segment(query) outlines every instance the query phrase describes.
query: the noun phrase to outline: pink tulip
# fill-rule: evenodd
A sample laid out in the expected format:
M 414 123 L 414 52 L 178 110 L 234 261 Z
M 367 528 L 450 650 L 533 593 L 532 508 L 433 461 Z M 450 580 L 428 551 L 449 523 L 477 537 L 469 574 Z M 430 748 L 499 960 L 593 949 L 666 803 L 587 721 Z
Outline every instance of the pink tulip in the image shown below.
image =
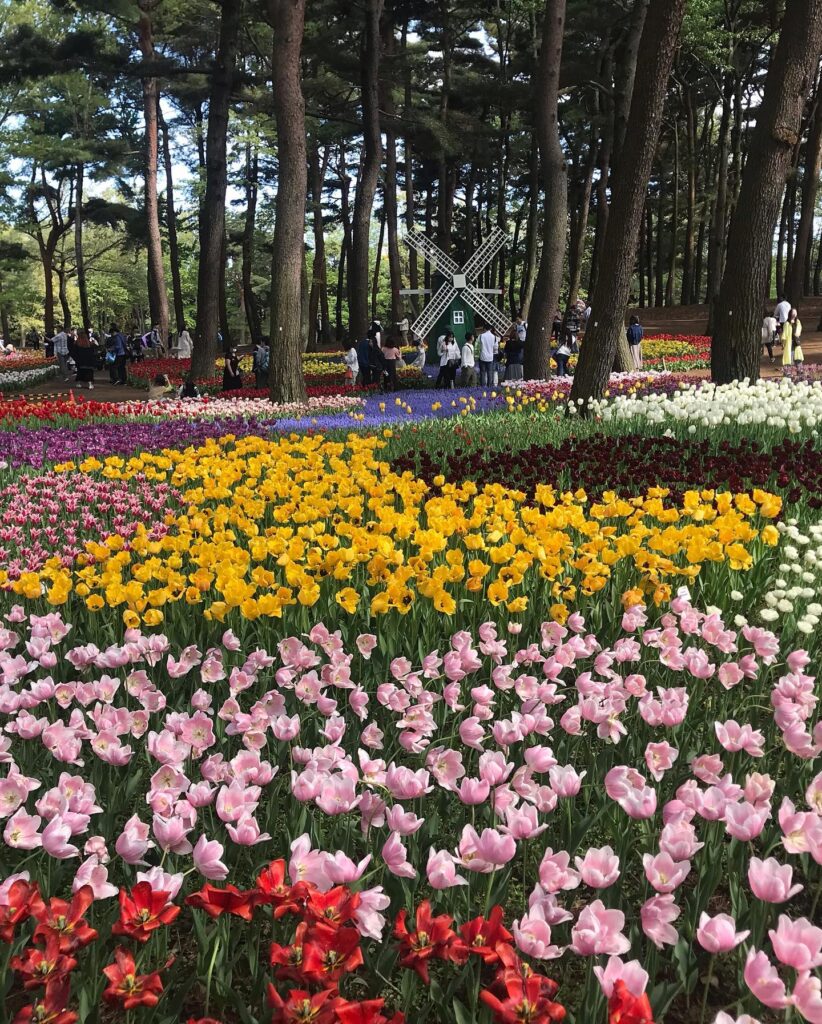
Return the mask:
M 8 846 L 17 849 L 31 850 L 42 846 L 42 838 L 38 831 L 42 818 L 38 815 L 29 815 L 23 807 L 19 807 L 9 819 L 3 833 L 4 840 Z
M 419 817 L 412 812 L 407 812 L 400 804 L 396 804 L 389 809 L 386 813 L 386 820 L 390 830 L 402 836 L 406 836 L 414 834 L 422 827 L 425 819 Z
M 567 798 L 575 797 L 580 792 L 582 780 L 588 772 L 584 771 L 579 775 L 572 766 L 561 766 L 557 765 L 549 769 L 549 784 L 558 797 Z
M 361 878 L 372 859 L 373 855 L 369 854 L 356 864 L 346 855 L 341 850 L 333 854 L 326 854 L 325 861 L 325 869 L 329 878 L 334 885 L 348 885 Z
M 679 821 L 665 824 L 660 834 L 659 843 L 660 852 L 667 853 L 675 861 L 688 861 L 705 845 L 697 841 L 695 828 L 690 822 Z
M 290 847 L 291 855 L 288 865 L 288 872 L 292 885 L 296 884 L 301 881 L 313 883 L 323 892 L 327 891 L 332 887 L 332 883 L 328 876 L 326 868 L 326 856 L 322 852 L 311 849 L 311 840 L 307 833 L 292 841 Z
M 185 878 L 181 872 L 173 873 L 166 872 L 160 866 L 154 866 L 147 870 L 137 872 L 136 877 L 138 882 L 147 882 L 154 892 L 162 892 L 167 894 L 167 904 L 172 902 L 178 895 Z
M 691 864 L 687 861 L 675 862 L 666 852 L 655 855 L 647 853 L 643 855 L 643 865 L 646 877 L 655 890 L 660 893 L 672 893 L 684 880 L 690 872 Z
M 793 868 L 789 865 L 780 865 L 775 858 L 768 858 L 764 861 L 752 856 L 748 865 L 748 880 L 754 895 L 759 899 L 769 903 L 783 903 L 790 899 L 804 888 L 801 884 L 792 885 Z
M 195 868 L 203 877 L 213 881 L 221 881 L 228 877 L 229 869 L 223 862 L 224 848 L 217 840 L 210 841 L 202 834 L 193 848 L 192 856 Z
M 408 860 L 406 850 L 398 833 L 392 832 L 381 850 L 381 855 L 384 862 L 389 871 L 396 876 L 410 878 L 416 877 L 417 872 Z
M 109 899 L 118 895 L 118 888 L 108 882 L 108 872 L 106 867 L 100 863 L 96 856 L 90 856 L 78 869 L 72 884 L 72 892 L 75 893 L 84 886 L 89 886 L 92 890 L 95 900 Z
M 768 805 L 757 807 L 744 801 L 740 803 L 729 803 L 725 810 L 725 819 L 726 831 L 734 838 L 742 842 L 749 842 L 758 837 L 761 833 L 770 815 L 770 809 Z
M 384 892 L 382 886 L 377 886 L 363 890 L 359 893 L 360 900 L 354 916 L 356 927 L 362 936 L 378 942 L 381 941 L 385 925 L 385 918 L 381 912 L 390 906 L 390 899 Z
M 466 825 L 463 829 L 459 845 L 459 862 L 468 870 L 480 873 L 489 873 L 504 865 L 514 858 L 516 851 L 516 844 L 513 838 L 490 828 L 484 829 L 480 836 L 471 825 Z
M 516 946 L 522 953 L 535 959 L 550 960 L 559 958 L 565 950 L 551 943 L 551 927 L 538 909 L 519 919 L 513 922 L 512 932 Z
M 812 1024 L 822 1024 L 822 982 L 820 978 L 807 972 L 802 972 L 797 980 L 791 997 L 794 1005 L 804 1019 Z
M 621 980 L 631 994 L 637 997 L 641 996 L 645 993 L 649 980 L 649 976 L 638 961 L 634 960 L 624 963 L 619 956 L 610 956 L 605 967 L 594 967 L 594 972 L 599 982 L 605 999 L 610 999 L 617 981 Z
M 367 660 L 370 660 L 371 654 L 377 646 L 377 637 L 372 634 L 362 634 L 357 637 L 356 642 L 357 647 L 362 657 Z
M 750 933 L 749 929 L 739 933 L 735 931 L 736 924 L 734 918 L 729 915 L 721 913 L 713 917 L 704 912 L 700 916 L 699 926 L 696 932 L 697 940 L 704 949 L 713 954 L 726 953 L 740 944 Z
M 575 861 L 577 869 L 584 884 L 596 889 L 604 889 L 613 884 L 619 876 L 620 872 L 619 859 L 609 845 L 601 848 L 591 848 L 586 851 L 584 858 L 576 857 Z
M 759 1001 L 770 1008 L 783 1009 L 790 1005 L 790 1000 L 787 994 L 785 986 L 776 969 L 764 952 L 751 949 L 748 954 L 744 971 L 744 979 L 749 989 Z
M 737 1018 L 733 1018 L 728 1014 L 721 1010 L 717 1015 L 714 1021 L 714 1024 L 760 1024 L 760 1022 L 756 1020 L 748 1014 L 743 1014 Z
M 155 844 L 149 840 L 149 826 L 141 822 L 137 815 L 133 815 L 126 823 L 123 831 L 115 843 L 115 849 L 119 856 L 128 864 L 135 864 L 142 863 L 142 859 L 149 848 L 153 848 Z
M 539 867 L 539 878 L 541 886 L 549 893 L 556 893 L 562 890 L 576 889 L 581 881 L 578 873 L 569 867 L 570 855 L 565 851 L 560 851 L 555 854 L 549 846 L 545 852 Z
M 679 751 L 668 743 L 664 741 L 659 743 L 649 742 L 645 750 L 645 762 L 652 777 L 658 782 L 673 765 L 678 756 Z
M 630 950 L 630 941 L 621 933 L 625 923 L 625 916 L 620 910 L 607 910 L 601 900 L 597 900 L 582 909 L 576 924 L 571 929 L 572 942 L 570 948 L 579 955 L 586 956 L 604 954 L 620 955 Z
M 640 910 L 641 923 L 644 934 L 660 949 L 665 945 L 675 945 L 679 937 L 677 930 L 672 926 L 672 922 L 678 919 L 680 910 L 671 894 L 652 897 L 644 903 Z
M 463 778 L 457 791 L 459 798 L 463 804 L 470 806 L 483 804 L 487 801 L 490 791 L 490 786 L 487 781 L 479 779 L 467 778 Z
M 769 934 L 776 956 L 782 963 L 799 971 L 809 971 L 822 965 L 822 929 L 814 926 L 804 917 L 793 921 L 785 915 L 779 915 L 777 930 L 770 929 Z
M 445 851 L 436 851 L 432 846 L 429 850 L 426 873 L 429 884 L 436 890 L 442 890 L 460 885 L 468 885 L 467 880 L 456 873 L 456 863 L 452 855 Z
M 42 848 L 48 854 L 57 859 L 68 859 L 79 855 L 79 849 L 68 842 L 72 834 L 70 826 L 66 823 L 61 815 L 55 815 L 44 828 L 41 837 Z
M 152 821 L 152 830 L 160 848 L 167 852 L 172 852 L 180 855 L 192 852 L 192 846 L 186 837 L 191 828 L 185 824 L 182 818 L 177 816 L 166 818 L 154 813 Z

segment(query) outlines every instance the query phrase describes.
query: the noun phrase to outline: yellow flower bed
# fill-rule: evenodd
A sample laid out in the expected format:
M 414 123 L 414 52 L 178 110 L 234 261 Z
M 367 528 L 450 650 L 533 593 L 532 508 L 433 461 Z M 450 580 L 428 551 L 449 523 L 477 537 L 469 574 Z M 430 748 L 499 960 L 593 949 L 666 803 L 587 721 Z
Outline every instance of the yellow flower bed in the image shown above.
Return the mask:
M 487 602 L 518 615 L 536 601 L 536 611 L 563 622 L 571 610 L 612 583 L 627 602 L 646 596 L 660 602 L 669 597 L 672 583 L 696 579 L 704 563 L 723 563 L 731 570 L 750 569 L 761 544 L 774 545 L 778 533 L 768 521 L 780 512 L 780 498 L 762 491 L 739 495 L 690 491 L 678 507 L 666 501 L 669 492 L 659 488 L 625 501 L 611 494 L 592 504 L 583 492 L 561 494 L 542 485 L 531 504 L 523 493 L 497 485 L 456 484 L 437 477 L 434 489 L 408 472 L 398 476 L 379 456 L 382 440 L 352 434 L 345 442 L 293 435 L 277 440 L 225 437 L 194 449 L 85 460 L 79 470 L 113 479 L 146 478 L 170 483 L 184 494 L 186 511 L 172 520 L 166 537 L 151 541 L 144 528 L 127 543 L 117 535 L 88 545 L 72 570 L 55 560 L 10 585 L 17 595 L 61 605 L 74 593 L 92 611 L 120 607 L 127 625 L 159 625 L 169 607 L 182 602 L 201 607 L 202 615 L 221 620 L 234 608 L 245 618 L 280 617 L 292 606 L 327 610 L 338 606 L 350 614 L 453 614 L 459 603 L 468 615 Z

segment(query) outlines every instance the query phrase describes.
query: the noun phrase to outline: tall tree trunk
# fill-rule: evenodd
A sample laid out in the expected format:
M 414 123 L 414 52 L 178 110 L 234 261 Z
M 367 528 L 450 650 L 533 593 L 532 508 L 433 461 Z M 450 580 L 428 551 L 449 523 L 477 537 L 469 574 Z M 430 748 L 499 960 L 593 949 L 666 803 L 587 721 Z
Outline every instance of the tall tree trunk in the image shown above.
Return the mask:
M 530 311 L 524 370 L 526 378 L 535 379 L 550 376 L 550 346 L 553 315 L 559 301 L 567 234 L 567 167 L 559 136 L 558 102 L 560 65 L 562 52 L 566 5 L 565 0 L 545 0 L 540 51 L 535 78 L 536 89 L 534 114 L 544 192 L 544 214 L 542 255 Z
M 522 285 L 520 296 L 520 309 L 523 319 L 528 320 L 536 279 L 538 260 L 538 239 L 540 216 L 540 191 L 539 152 L 536 136 L 532 135 L 528 168 L 528 217 L 526 230 L 525 251 Z
M 822 235 L 817 246 L 817 254 L 814 268 L 813 279 L 813 296 L 819 296 L 822 292 Z
M 822 164 L 822 84 L 818 79 L 809 133 L 805 151 L 801 192 L 801 212 L 797 231 L 792 274 L 788 283 L 787 292 L 792 302 L 797 303 L 807 294 L 811 263 L 811 246 L 818 185 Z
M 73 321 L 72 314 L 67 295 L 67 277 L 65 267 L 65 256 L 61 254 L 58 262 L 55 263 L 55 270 L 58 280 L 58 296 L 61 307 L 63 323 L 66 328 L 72 327 Z
M 584 259 L 594 174 L 596 162 L 596 142 L 592 138 L 585 166 L 578 209 L 576 215 L 574 229 L 571 234 L 569 253 L 569 306 L 577 301 L 581 284 L 582 266 Z
M 363 119 L 363 149 L 354 204 L 352 248 L 348 274 L 349 308 L 349 330 L 352 337 L 359 338 L 367 332 L 369 321 L 369 258 L 371 218 L 381 164 L 381 142 L 379 108 L 380 24 L 384 0 L 366 0 L 361 49 L 361 88 Z
M 674 304 L 674 290 L 678 245 L 679 195 L 680 161 L 679 135 L 676 117 L 673 124 L 674 146 L 673 180 L 672 187 L 672 204 L 669 264 L 665 298 L 666 307 Z
M 663 203 L 663 183 L 660 174 L 659 186 L 656 198 L 656 242 L 655 265 L 655 307 L 662 307 L 664 303 L 664 226 Z
M 693 93 L 689 87 L 685 87 L 683 93 L 686 115 L 686 145 L 687 179 L 686 216 L 682 275 L 680 293 L 680 304 L 686 305 L 691 302 L 694 275 L 696 211 L 697 197 L 697 135 Z
M 312 302 L 309 351 L 318 346 L 319 342 L 327 343 L 331 341 L 328 293 L 328 270 L 325 246 L 323 203 L 323 187 L 330 154 L 328 147 L 320 154 L 319 144 L 315 143 L 309 150 L 309 164 L 312 210 L 312 223 L 314 243 L 314 255 L 312 273 Z M 318 332 L 316 328 L 318 316 L 321 324 Z M 316 342 L 313 346 L 311 338 Z
M 776 262 L 776 286 L 777 294 L 780 298 L 785 295 L 785 267 L 784 258 L 787 230 L 788 208 L 788 194 L 786 189 L 782 198 L 780 218 L 779 216 L 779 229 L 777 241 Z
M 722 112 L 720 120 L 716 177 L 717 187 L 708 246 L 707 289 L 707 296 L 710 307 L 709 320 L 713 321 L 713 310 L 724 268 L 726 243 L 728 176 L 728 158 L 729 138 L 733 89 L 733 75 L 727 72 L 723 91 Z
M 654 226 L 653 221 L 653 206 L 650 196 L 647 195 L 645 203 L 646 210 L 645 221 L 645 269 L 647 277 L 647 287 L 646 302 L 648 307 L 652 307 L 654 303 L 653 251 Z
M 145 156 L 144 197 L 147 227 L 148 293 L 151 319 L 161 332 L 161 337 L 167 337 L 169 322 L 168 299 L 166 289 L 159 214 L 158 187 L 158 119 L 159 89 L 157 78 L 145 77 L 142 85 L 145 131 Z M 155 59 L 151 11 L 154 6 L 153 0 L 139 0 L 138 42 L 143 61 L 150 62 Z
M 402 280 L 398 233 L 397 170 L 397 154 L 396 113 L 393 91 L 393 76 L 395 72 L 396 51 L 393 16 L 383 17 L 381 32 L 386 71 L 381 78 L 381 106 L 386 118 L 385 176 L 383 195 L 387 237 L 390 289 L 390 312 L 392 331 L 405 317 L 403 298 L 401 294 Z
M 588 285 L 589 297 L 595 291 L 597 283 L 609 216 L 608 191 L 614 127 L 613 98 L 606 94 L 602 102 L 603 127 L 598 156 L 598 175 L 595 190 L 595 201 L 596 217 L 593 248 Z M 613 54 L 609 50 L 604 61 L 604 81 L 609 81 L 613 73 Z
M 258 196 L 259 157 L 256 144 L 247 141 L 245 152 L 245 173 L 244 177 L 245 203 L 245 213 L 241 255 L 241 272 L 243 301 L 252 343 L 258 345 L 263 336 L 259 302 L 253 288 L 253 269 L 255 254 L 256 215 Z
M 219 315 L 220 331 L 222 335 L 224 351 L 228 353 L 233 346 L 228 313 L 226 278 L 227 264 L 227 238 L 224 230 L 220 257 L 219 294 Z
M 379 220 L 379 232 L 372 279 L 371 298 L 371 320 L 379 319 L 377 310 L 381 272 L 381 268 L 385 238 L 386 222 L 386 218 L 385 203 L 380 211 Z
M 347 269 L 347 248 L 343 245 L 341 249 L 337 272 L 336 298 L 335 305 L 335 320 L 336 340 L 339 342 L 343 341 L 347 334 L 343 316 L 343 308 L 345 297 L 345 277 Z M 358 340 L 351 336 L 352 341 Z
M 175 321 L 177 332 L 183 330 L 185 323 L 181 277 L 180 258 L 174 190 L 169 128 L 162 114 L 161 108 L 158 103 L 158 118 L 162 134 L 164 172 L 166 191 L 166 217 L 169 247 L 169 253 Z M 166 343 L 166 335 L 162 339 Z
M 342 245 L 344 256 L 340 263 L 338 281 L 337 326 L 337 332 L 338 340 L 342 340 L 346 333 L 355 341 L 361 336 L 353 332 L 350 320 L 350 306 L 348 330 L 346 332 L 342 310 L 342 305 L 348 290 L 341 291 L 342 284 L 346 284 L 351 272 L 352 250 L 352 233 L 350 203 L 350 193 L 351 181 L 347 172 L 347 157 L 343 141 L 339 147 L 340 203 L 340 214 L 343 231 L 343 240 Z
M 52 336 L 55 332 L 54 297 L 54 252 L 52 248 L 40 241 L 39 246 L 43 274 L 44 288 L 44 328 L 46 336 Z
M 649 0 L 634 0 L 624 44 L 621 48 L 621 61 L 615 84 L 614 109 L 613 152 L 611 163 L 611 174 L 615 173 L 622 155 L 628 119 L 630 111 L 640 51 L 640 43 L 647 15 Z
M 414 187 L 413 148 L 408 130 L 403 137 L 403 167 L 405 191 L 405 220 L 406 230 L 410 232 L 414 231 L 416 214 Z M 405 63 L 403 113 L 406 124 L 411 126 L 413 113 L 411 68 L 407 58 L 408 20 L 403 23 L 401 47 Z M 415 250 L 408 248 L 409 284 L 411 290 L 419 289 L 419 275 L 417 255 Z M 412 312 L 416 316 L 421 304 L 418 303 L 417 296 L 411 294 L 409 301 Z
M 11 338 L 9 319 L 9 309 L 4 300 L 0 304 L 0 329 L 2 329 L 3 337 L 6 344 L 8 344 Z
M 83 239 L 84 216 L 83 211 L 84 187 L 84 164 L 78 163 L 77 170 L 75 196 L 75 225 L 74 243 L 76 272 L 81 311 L 81 324 L 87 329 L 91 327 L 91 317 L 89 305 L 85 266 Z
M 205 186 L 199 222 L 199 259 L 196 336 L 192 358 L 192 370 L 197 376 L 208 377 L 213 376 L 217 352 L 217 333 L 220 326 L 220 288 L 225 269 L 222 257 L 224 240 L 227 181 L 227 140 L 230 105 L 235 74 L 240 27 L 242 20 L 242 0 L 223 0 L 221 7 L 220 34 L 211 81 L 206 146 Z
M 307 254 L 305 245 L 303 245 L 303 253 L 301 267 L 300 342 L 300 353 L 306 352 L 308 348 L 311 330 L 310 319 L 310 290 L 307 263 Z
M 730 228 L 727 264 L 720 291 L 712 347 L 712 378 L 719 383 L 741 378 L 757 379 L 759 375 L 761 316 L 767 293 L 767 275 L 774 230 L 779 212 L 779 204 L 791 159 L 801 128 L 803 106 L 814 75 L 822 46 L 822 0 L 787 0 L 779 41 L 769 66 L 762 103 L 758 110 L 738 202 Z
M 636 258 L 646 192 L 662 119 L 668 82 L 684 13 L 685 0 L 651 0 L 643 32 L 641 47 L 643 58 L 638 67 L 624 146 L 631 155 L 631 162 L 622 161 L 613 181 L 613 198 L 599 279 L 592 301 L 592 314 L 573 383 L 571 401 L 602 397 L 614 364 L 627 363 L 628 353 L 623 351 L 617 362 L 620 347 L 628 348 L 625 340 L 624 315 Z
M 272 266 L 271 311 L 270 395 L 273 402 L 304 401 L 306 397 L 300 342 L 300 326 L 302 319 L 302 277 L 307 186 L 307 156 L 304 100 L 301 81 L 301 52 L 303 39 L 306 0 L 268 0 L 273 31 L 272 76 L 273 102 L 277 131 L 280 174 L 278 184 Z

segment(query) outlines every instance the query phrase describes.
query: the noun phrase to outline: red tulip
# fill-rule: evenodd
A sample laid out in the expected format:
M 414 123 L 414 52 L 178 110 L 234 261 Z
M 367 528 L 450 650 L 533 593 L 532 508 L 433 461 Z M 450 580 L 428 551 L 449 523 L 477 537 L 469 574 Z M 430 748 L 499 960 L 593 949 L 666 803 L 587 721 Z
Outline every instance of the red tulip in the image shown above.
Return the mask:
M 652 1010 L 647 994 L 636 996 L 629 991 L 622 979 L 616 981 L 613 992 L 608 1004 L 609 1014 L 609 1024 L 653 1024 Z
M 145 943 L 154 931 L 162 926 L 170 924 L 180 913 L 180 907 L 168 903 L 169 892 L 153 890 L 151 884 L 144 881 L 136 884 L 129 894 L 124 888 L 119 892 L 120 918 L 112 928 L 112 934 L 125 935 Z
M 70 902 L 53 897 L 47 905 L 43 905 L 32 912 L 38 923 L 33 935 L 34 942 L 41 940 L 47 941 L 51 934 L 58 936 L 60 952 L 65 954 L 74 952 L 96 940 L 98 933 L 88 925 L 83 916 L 93 901 L 93 892 L 90 886 L 83 886 L 74 895 Z
M 139 1006 L 156 1006 L 164 988 L 158 971 L 145 975 L 137 975 L 136 966 L 132 953 L 120 946 L 115 951 L 115 962 L 102 969 L 103 973 L 109 981 L 109 986 L 103 991 L 103 997 L 107 1002 L 118 1003 L 127 1011 Z
M 226 913 L 239 917 L 247 921 L 251 920 L 253 908 L 259 901 L 259 893 L 255 890 L 241 891 L 231 884 L 221 889 L 206 883 L 202 890 L 191 895 L 186 899 L 186 903 L 198 909 L 204 910 L 211 917 L 216 918 Z
M 68 978 L 64 976 L 47 982 L 43 997 L 32 1004 L 24 1006 L 18 1011 L 13 1020 L 13 1024 L 71 1024 L 75 1024 L 79 1015 L 66 1009 L 69 997 L 70 985 Z

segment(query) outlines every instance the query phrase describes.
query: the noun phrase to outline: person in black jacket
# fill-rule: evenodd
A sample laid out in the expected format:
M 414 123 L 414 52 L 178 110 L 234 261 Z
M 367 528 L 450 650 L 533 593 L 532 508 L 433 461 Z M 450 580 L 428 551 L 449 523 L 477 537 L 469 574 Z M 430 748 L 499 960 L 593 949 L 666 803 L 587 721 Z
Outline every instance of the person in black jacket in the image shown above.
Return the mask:
M 225 358 L 223 380 L 223 391 L 241 390 L 242 386 L 242 376 L 240 368 L 240 361 L 236 349 L 232 349 L 230 354 Z
M 77 333 L 77 337 L 72 349 L 72 356 L 77 370 L 76 377 L 78 388 L 87 385 L 89 390 L 94 390 L 94 372 L 97 359 L 97 352 L 91 341 L 88 331 L 84 328 L 80 328 Z

